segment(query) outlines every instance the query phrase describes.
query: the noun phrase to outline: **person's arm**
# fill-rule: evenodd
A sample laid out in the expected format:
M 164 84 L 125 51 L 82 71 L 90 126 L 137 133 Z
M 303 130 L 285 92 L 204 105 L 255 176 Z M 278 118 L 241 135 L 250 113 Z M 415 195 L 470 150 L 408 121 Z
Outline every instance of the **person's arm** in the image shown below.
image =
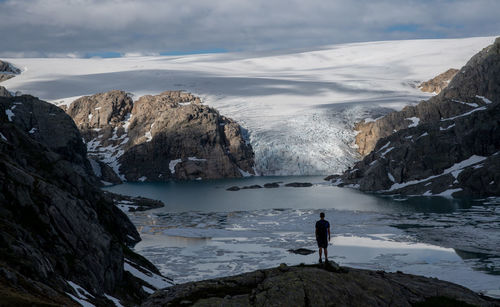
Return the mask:
M 328 240 L 329 242 L 331 237 L 330 234 L 330 227 L 328 227 Z
M 316 224 L 315 231 L 315 235 L 317 239 L 318 236 L 318 228 Z

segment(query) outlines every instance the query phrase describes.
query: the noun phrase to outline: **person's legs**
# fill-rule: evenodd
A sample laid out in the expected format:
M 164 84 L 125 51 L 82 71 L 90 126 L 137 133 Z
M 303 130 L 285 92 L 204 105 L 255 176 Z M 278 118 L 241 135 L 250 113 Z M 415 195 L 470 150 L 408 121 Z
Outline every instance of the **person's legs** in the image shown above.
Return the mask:
M 319 257 L 320 263 L 322 260 L 322 249 L 323 248 L 319 247 Z
M 328 262 L 328 252 L 326 246 L 324 249 L 325 258 L 325 262 Z

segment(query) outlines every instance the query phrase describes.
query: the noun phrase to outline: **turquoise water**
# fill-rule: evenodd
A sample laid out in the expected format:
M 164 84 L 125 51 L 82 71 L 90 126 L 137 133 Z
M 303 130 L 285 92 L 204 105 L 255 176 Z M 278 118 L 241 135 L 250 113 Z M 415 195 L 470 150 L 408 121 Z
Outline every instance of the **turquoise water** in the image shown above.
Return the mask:
M 278 208 L 287 209 L 332 209 L 358 211 L 393 212 L 407 211 L 416 212 L 451 212 L 457 209 L 470 207 L 473 203 L 464 201 L 452 200 L 440 197 L 431 198 L 427 197 L 402 198 L 384 197 L 363 193 L 355 189 L 334 187 L 320 177 L 316 176 L 257 177 L 201 181 L 175 181 L 163 183 L 126 183 L 106 188 L 107 191 L 133 196 L 142 196 L 163 201 L 166 206 L 162 211 L 169 212 L 196 211 L 216 212 L 241 211 Z M 225 190 L 232 186 L 240 186 L 262 185 L 273 182 L 280 182 L 280 188 L 269 188 L 229 191 Z M 284 184 L 292 182 L 306 182 L 313 183 L 313 187 L 285 187 Z
M 492 296 L 500 296 L 500 207 L 497 199 L 477 201 L 471 200 L 455 200 L 438 197 L 387 197 L 362 193 L 354 189 L 334 187 L 320 177 L 258 177 L 205 181 L 186 181 L 162 183 L 126 183 L 105 189 L 116 193 L 160 199 L 166 207 L 144 212 L 126 212 L 139 230 L 143 240 L 134 249 L 153 262 L 162 272 L 178 283 L 236 274 L 276 266 L 283 262 L 290 265 L 317 262 L 317 253 L 305 256 L 289 253 L 287 249 L 304 248 L 315 250 L 314 225 L 321 211 L 325 213 L 332 226 L 332 235 L 329 257 L 341 265 L 378 270 L 397 271 L 439 278 L 457 283 Z M 280 188 L 227 191 L 230 186 L 262 185 L 280 181 Z M 313 187 L 284 187 L 289 182 L 311 182 Z

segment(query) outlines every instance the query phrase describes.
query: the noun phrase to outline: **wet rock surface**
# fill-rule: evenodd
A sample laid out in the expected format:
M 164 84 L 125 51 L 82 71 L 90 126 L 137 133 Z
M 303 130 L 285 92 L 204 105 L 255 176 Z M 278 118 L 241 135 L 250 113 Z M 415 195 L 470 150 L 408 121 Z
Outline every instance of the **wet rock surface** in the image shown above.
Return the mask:
M 50 304 L 71 306 L 76 304 L 66 293 L 103 306 L 112 303 L 104 294 L 119 298 L 125 305 L 138 304 L 147 294 L 141 286 L 148 285 L 123 269 L 125 259 L 130 259 L 139 267 L 146 267 L 149 271 L 159 273 L 154 266 L 128 248 L 140 240 L 139 234 L 126 215 L 115 206 L 112 199 L 100 191 L 93 176 L 90 164 L 86 157 L 86 147 L 76 126 L 70 117 L 60 109 L 51 104 L 41 101 L 34 97 L 25 95 L 18 97 L 0 97 L 0 293 L 1 301 L 13 306 Z M 89 295 L 77 292 L 69 282 L 85 289 Z
M 108 165 L 117 176 L 100 177 L 105 181 L 116 183 L 117 179 L 131 181 L 163 181 L 173 179 L 203 179 L 241 177 L 245 174 L 254 174 L 253 168 L 254 164 L 252 148 L 245 139 L 245 131 L 234 121 L 221 115 L 215 110 L 201 104 L 200 99 L 188 93 L 177 91 L 167 91 L 155 96 L 146 95 L 134 102 L 128 94 L 122 91 L 111 91 L 78 99 L 69 106 L 67 113 L 75 120 L 86 142 L 90 158 Z
M 295 254 L 306 255 L 312 254 L 316 252 L 314 251 L 309 249 L 303 248 L 300 248 L 296 249 L 289 249 L 288 251 Z
M 409 106 L 398 112 L 394 112 L 374 122 L 357 124 L 360 132 L 357 136 L 361 154 L 365 155 L 364 159 L 342 174 L 328 178 L 337 185 L 357 187 L 364 191 L 373 191 L 390 194 L 419 195 L 470 196 L 479 197 L 500 195 L 500 140 L 499 136 L 500 100 L 500 37 L 494 43 L 470 59 L 467 63 L 440 94 L 415 106 Z
M 289 267 L 283 264 L 276 268 L 257 271 L 234 276 L 178 285 L 155 293 L 141 306 L 178 306 L 183 304 L 193 306 L 412 306 L 418 303 L 427 303 L 437 301 L 438 303 L 449 302 L 455 304 L 469 304 L 477 306 L 499 306 L 500 301 L 481 296 L 461 286 L 431 278 L 400 273 L 388 273 L 381 271 L 372 271 L 340 267 L 332 262 L 322 265 L 307 265 Z

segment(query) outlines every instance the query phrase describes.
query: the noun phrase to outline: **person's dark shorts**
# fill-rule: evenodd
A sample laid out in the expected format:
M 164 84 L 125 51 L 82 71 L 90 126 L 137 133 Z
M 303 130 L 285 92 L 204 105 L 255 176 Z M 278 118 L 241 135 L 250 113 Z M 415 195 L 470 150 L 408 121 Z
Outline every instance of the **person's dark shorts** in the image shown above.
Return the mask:
M 324 248 L 326 249 L 328 245 L 328 241 L 326 236 L 324 237 L 318 237 L 316 238 L 317 242 L 318 248 Z

